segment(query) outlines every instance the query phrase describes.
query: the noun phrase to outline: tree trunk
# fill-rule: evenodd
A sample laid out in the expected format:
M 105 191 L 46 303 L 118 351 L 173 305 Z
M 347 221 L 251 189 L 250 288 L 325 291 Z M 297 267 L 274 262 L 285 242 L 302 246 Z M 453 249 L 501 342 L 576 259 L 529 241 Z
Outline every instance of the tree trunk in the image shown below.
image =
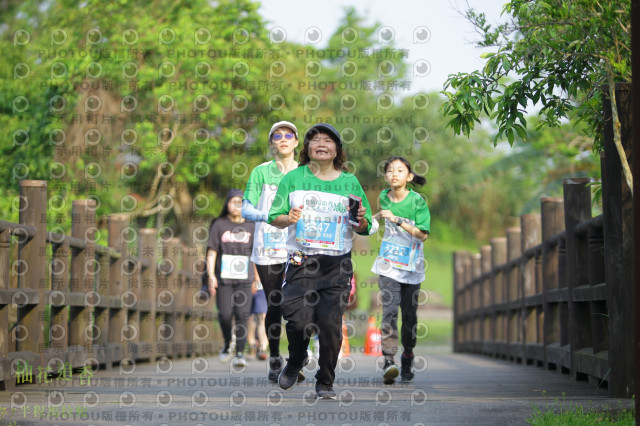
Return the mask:
M 608 89 L 611 105 L 611 111 L 612 115 L 614 143 L 622 164 L 623 173 L 631 194 L 633 197 L 633 179 L 632 174 L 621 140 L 621 125 L 618 114 L 615 93 L 615 84 L 613 76 L 613 73 L 609 64 L 607 64 Z

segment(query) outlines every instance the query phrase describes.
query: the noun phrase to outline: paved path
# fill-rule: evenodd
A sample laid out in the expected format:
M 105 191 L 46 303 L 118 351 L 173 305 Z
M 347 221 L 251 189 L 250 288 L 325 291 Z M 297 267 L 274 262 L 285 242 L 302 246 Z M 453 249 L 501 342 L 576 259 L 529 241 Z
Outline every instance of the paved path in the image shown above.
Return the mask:
M 585 407 L 618 406 L 617 400 L 585 383 L 572 381 L 568 376 L 533 367 L 477 356 L 453 354 L 446 349 L 425 349 L 415 381 L 408 385 L 383 385 L 375 364 L 376 358 L 359 354 L 341 360 L 336 382 L 337 400 L 315 400 L 313 373 L 307 373 L 308 379 L 287 392 L 266 381 L 266 362 L 251 359 L 245 371 L 230 371 L 230 366 L 221 364 L 216 357 L 178 360 L 171 363 L 143 364 L 130 368 L 99 371 L 94 375 L 91 386 L 82 385 L 75 372 L 72 382 L 56 383 L 56 379 L 49 385 L 20 385 L 12 392 L 0 392 L 0 410 L 4 409 L 4 424 L 29 425 L 41 424 L 114 425 L 208 425 L 212 424 L 263 425 L 331 425 L 354 424 L 382 425 L 457 424 L 524 424 L 532 414 L 533 407 L 581 405 Z M 57 409 L 60 418 L 36 418 L 33 414 Z M 621 400 L 623 407 L 631 407 L 631 400 Z M 10 406 L 12 399 L 15 409 L 10 416 Z M 84 420 L 77 416 L 86 409 Z

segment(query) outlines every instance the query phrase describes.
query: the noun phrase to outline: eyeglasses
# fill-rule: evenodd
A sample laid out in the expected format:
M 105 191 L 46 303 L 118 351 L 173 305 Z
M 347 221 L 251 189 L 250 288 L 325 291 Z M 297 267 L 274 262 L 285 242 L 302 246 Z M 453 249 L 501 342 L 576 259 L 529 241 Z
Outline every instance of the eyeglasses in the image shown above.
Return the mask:
M 272 140 L 276 141 L 282 139 L 283 135 L 285 139 L 289 140 L 294 138 L 295 134 L 291 133 L 285 133 L 284 135 L 279 133 L 276 133 L 272 135 Z

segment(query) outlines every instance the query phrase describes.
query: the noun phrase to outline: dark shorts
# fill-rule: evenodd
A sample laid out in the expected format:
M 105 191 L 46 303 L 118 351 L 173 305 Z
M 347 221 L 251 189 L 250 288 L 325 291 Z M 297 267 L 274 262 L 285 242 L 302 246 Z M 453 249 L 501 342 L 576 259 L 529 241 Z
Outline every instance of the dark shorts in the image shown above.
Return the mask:
M 252 301 L 251 314 L 262 313 L 267 313 L 267 302 L 264 290 L 258 290 L 254 295 L 253 293 Z

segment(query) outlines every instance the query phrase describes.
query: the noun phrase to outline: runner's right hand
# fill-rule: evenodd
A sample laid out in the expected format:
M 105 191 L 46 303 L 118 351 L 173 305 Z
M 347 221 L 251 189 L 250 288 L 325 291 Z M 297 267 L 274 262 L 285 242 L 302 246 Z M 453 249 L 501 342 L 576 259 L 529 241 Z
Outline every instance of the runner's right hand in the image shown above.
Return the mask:
M 302 210 L 304 206 L 302 204 L 301 206 L 292 208 L 289 213 L 288 216 L 289 223 L 292 224 L 297 223 L 301 216 Z
M 209 279 L 208 284 L 211 297 L 214 297 L 216 294 L 216 290 L 218 285 L 217 278 L 214 276 L 210 276 Z
M 397 220 L 396 216 L 389 210 L 382 210 L 378 213 L 379 217 L 380 217 L 388 219 L 393 222 L 395 223 Z

